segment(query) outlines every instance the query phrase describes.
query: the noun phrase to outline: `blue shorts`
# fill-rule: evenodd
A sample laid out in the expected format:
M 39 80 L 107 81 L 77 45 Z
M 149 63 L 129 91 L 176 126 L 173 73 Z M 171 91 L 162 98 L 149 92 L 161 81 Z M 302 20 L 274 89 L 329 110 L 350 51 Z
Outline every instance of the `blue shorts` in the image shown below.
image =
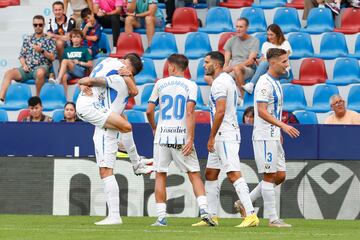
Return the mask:
M 67 74 L 67 81 L 75 78 L 81 78 L 85 77 L 86 73 L 86 68 L 83 67 L 77 64 L 75 64 L 73 71 L 69 71 L 65 74 Z

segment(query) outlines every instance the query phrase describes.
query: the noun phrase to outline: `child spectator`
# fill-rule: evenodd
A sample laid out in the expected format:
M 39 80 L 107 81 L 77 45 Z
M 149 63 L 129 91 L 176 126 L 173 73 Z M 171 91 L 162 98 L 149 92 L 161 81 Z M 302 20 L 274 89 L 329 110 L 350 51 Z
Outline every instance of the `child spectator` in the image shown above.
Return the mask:
M 101 36 L 102 30 L 101 26 L 100 25 L 96 20 L 94 16 L 94 15 L 89 8 L 86 8 L 81 11 L 81 16 L 83 20 L 83 23 L 81 28 L 84 35 L 84 39 L 83 44 L 84 46 L 89 48 L 92 56 L 94 58 L 99 51 L 99 47 L 98 44 Z
M 26 117 L 21 121 L 26 122 L 50 122 L 53 120 L 48 116 L 44 115 L 42 111 L 43 109 L 41 100 L 38 96 L 34 96 L 30 98 L 29 98 L 28 102 L 29 116 Z

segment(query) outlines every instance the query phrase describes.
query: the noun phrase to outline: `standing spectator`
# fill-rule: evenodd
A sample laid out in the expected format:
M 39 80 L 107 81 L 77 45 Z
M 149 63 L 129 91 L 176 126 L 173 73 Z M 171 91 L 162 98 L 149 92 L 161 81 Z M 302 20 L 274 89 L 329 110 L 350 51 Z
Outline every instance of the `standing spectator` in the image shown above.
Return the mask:
M 86 8 L 90 8 L 91 11 L 93 11 L 93 4 L 92 0 L 65 0 L 63 1 L 64 5 L 64 11 L 66 15 L 68 9 L 68 5 L 70 4 L 73 11 L 73 13 L 72 18 L 75 19 L 76 23 L 76 28 L 80 28 L 82 23 L 81 12 L 82 10 Z
M 77 118 L 76 111 L 76 105 L 72 102 L 67 102 L 64 107 L 64 119 L 60 121 L 63 122 L 81 122 L 81 120 Z
M 26 117 L 21 121 L 26 122 L 51 122 L 52 120 L 50 117 L 43 114 L 43 109 L 41 100 L 38 96 L 34 96 L 30 98 L 29 98 L 28 102 L 29 116 Z
M 120 33 L 120 27 L 124 27 L 124 23 L 120 20 L 120 16 L 124 10 L 124 5 L 125 5 L 123 0 L 93 0 L 93 10 L 96 18 L 99 22 L 102 27 L 106 28 L 110 28 L 112 29 L 113 39 L 113 46 L 116 47 L 118 37 Z
M 75 29 L 75 20 L 71 18 L 68 20 L 64 10 L 64 5 L 61 1 L 57 1 L 52 4 L 52 10 L 55 17 L 54 18 L 50 18 L 48 24 L 47 33 L 52 39 L 56 41 L 56 47 L 58 55 L 59 60 L 61 61 L 62 59 L 63 52 L 66 45 L 66 41 L 70 40 L 69 39 L 69 33 L 74 27 Z
M 354 111 L 345 108 L 345 102 L 340 95 L 333 95 L 330 99 L 330 105 L 333 111 L 334 111 L 331 115 L 326 118 L 325 123 L 326 124 L 360 124 L 360 114 Z
M 45 81 L 46 76 L 48 76 L 49 72 L 52 62 L 55 58 L 56 54 L 55 42 L 47 37 L 43 32 L 45 21 L 44 17 L 40 15 L 33 16 L 33 25 L 35 33 L 24 38 L 19 58 L 21 65 L 21 67 L 8 70 L 5 74 L 0 92 L 0 105 L 4 103 L 6 92 L 12 80 L 18 81 L 19 82 L 31 79 L 35 79 L 36 91 L 36 95 L 39 96 L 41 88 Z
M 89 8 L 86 8 L 82 10 L 81 15 L 83 22 L 81 28 L 83 32 L 84 35 L 83 46 L 88 48 L 93 58 L 96 56 L 99 51 L 99 42 L 101 37 L 102 31 L 100 24 L 95 19 L 94 15 Z
M 157 7 L 158 0 L 128 0 L 128 4 L 127 9 L 128 12 L 125 21 L 125 33 L 129 33 L 133 32 L 133 28 L 137 28 L 146 27 L 146 33 L 148 41 L 148 47 L 150 47 L 152 40 L 153 36 L 155 33 L 155 27 L 161 27 L 164 25 L 163 16 L 161 10 Z

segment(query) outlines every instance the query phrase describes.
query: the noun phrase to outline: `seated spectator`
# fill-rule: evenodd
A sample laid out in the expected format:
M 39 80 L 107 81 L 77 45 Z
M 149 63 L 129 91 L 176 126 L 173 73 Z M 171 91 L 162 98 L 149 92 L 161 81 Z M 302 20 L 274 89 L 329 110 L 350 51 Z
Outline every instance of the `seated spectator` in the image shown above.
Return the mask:
M 74 19 L 71 18 L 68 20 L 64 10 L 64 5 L 61 1 L 57 1 L 52 4 L 52 9 L 54 16 L 54 18 L 50 18 L 48 24 L 47 33 L 55 42 L 56 40 L 56 49 L 58 54 L 58 58 L 61 62 L 63 54 L 63 53 L 66 43 L 69 39 L 69 32 L 73 29 L 74 29 L 76 24 Z
M 246 108 L 243 115 L 242 122 L 245 124 L 253 125 L 254 123 L 254 107 L 252 106 L 250 106 Z
M 3 81 L 2 86 L 0 92 L 0 104 L 4 104 L 6 92 L 12 80 L 19 81 L 17 82 L 25 81 L 31 79 L 35 79 L 36 89 L 36 95 L 39 96 L 41 88 L 45 82 L 45 78 L 48 76 L 51 65 L 55 58 L 56 54 L 55 42 L 46 36 L 43 31 L 45 22 L 44 17 L 40 15 L 33 16 L 33 25 L 35 33 L 31 35 L 25 36 L 23 42 L 21 49 L 19 59 L 22 67 L 11 69 L 5 72 Z
M 152 40 L 153 36 L 155 33 L 155 27 L 161 27 L 164 25 L 163 16 L 161 10 L 157 7 L 158 0 L 128 0 L 127 11 L 127 16 L 125 20 L 125 33 L 129 33 L 133 32 L 133 28 L 146 28 L 146 32 L 148 43 L 148 47 L 150 47 Z
M 50 122 L 53 120 L 48 116 L 44 115 L 42 111 L 43 109 L 41 100 L 38 96 L 34 96 L 30 98 L 29 98 L 28 102 L 29 116 L 28 116 L 21 121 L 26 122 Z
M 52 83 L 57 84 L 61 83 L 64 87 L 65 95 L 67 92 L 67 81 L 76 78 L 81 78 L 86 76 L 86 71 L 92 67 L 91 55 L 87 47 L 80 46 L 83 40 L 83 31 L 75 29 L 70 32 L 70 37 L 72 45 L 66 48 L 65 49 L 59 72 L 57 79 L 50 79 L 49 77 L 49 82 Z
M 102 31 L 100 24 L 95 19 L 94 15 L 89 8 L 86 8 L 82 10 L 81 15 L 83 22 L 81 28 L 84 35 L 83 46 L 88 48 L 93 58 L 98 54 L 99 50 L 99 42 L 101 37 Z
M 261 75 L 265 74 L 268 70 L 269 64 L 266 59 L 266 55 L 267 51 L 271 48 L 278 48 L 283 49 L 288 52 L 288 56 L 290 55 L 292 50 L 289 42 L 286 40 L 284 35 L 280 27 L 276 24 L 272 24 L 268 26 L 267 31 L 267 41 L 263 43 L 261 50 L 262 55 L 258 65 L 255 73 L 251 79 L 251 81 L 243 86 L 243 89 L 249 93 L 250 94 L 252 94 L 254 88 L 257 82 Z M 289 74 L 287 73 L 286 75 L 281 78 L 287 78 Z M 290 69 L 291 68 L 288 69 L 288 73 Z
M 61 122 L 81 122 L 81 120 L 77 118 L 76 109 L 76 107 L 74 103 L 72 102 L 67 102 L 64 107 L 64 120 L 61 120 Z
M 333 111 L 333 113 L 325 119 L 325 124 L 360 124 L 360 114 L 354 111 L 346 109 L 345 105 L 345 101 L 343 99 L 340 95 L 333 95 L 330 99 L 330 105 Z
M 360 3 L 360 1 L 358 0 L 304 0 L 304 3 L 303 20 L 307 20 L 308 15 L 311 9 L 317 7 L 322 8 L 327 7 L 331 9 L 333 13 L 335 13 L 337 16 L 340 12 L 340 8 L 342 4 L 344 4 L 348 3 L 352 6 L 355 7 L 359 7 Z
M 92 0 L 65 0 L 63 1 L 64 5 L 64 11 L 66 15 L 68 9 L 68 5 L 70 4 L 73 11 L 73 15 L 71 17 L 75 20 L 76 24 L 76 28 L 80 29 L 82 23 L 81 12 L 83 9 L 88 8 L 92 11 L 93 11 L 93 4 Z
M 93 0 L 93 8 L 95 16 L 100 25 L 105 28 L 110 28 L 112 29 L 113 41 L 113 46 L 116 47 L 118 37 L 120 33 L 120 27 L 124 27 L 124 23 L 120 18 L 124 11 L 124 1 L 122 0 Z

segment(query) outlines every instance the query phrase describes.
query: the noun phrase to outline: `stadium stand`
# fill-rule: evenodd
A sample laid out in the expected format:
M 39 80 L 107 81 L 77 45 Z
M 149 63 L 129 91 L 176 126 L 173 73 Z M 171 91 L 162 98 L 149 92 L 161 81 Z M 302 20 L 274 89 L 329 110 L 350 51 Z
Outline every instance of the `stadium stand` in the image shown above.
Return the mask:
M 300 31 L 309 33 L 314 34 L 319 34 L 325 32 L 329 32 L 333 31 L 334 27 L 334 20 L 330 9 L 324 8 L 312 8 L 309 13 L 307 20 L 307 24 L 306 28 L 304 28 L 300 29 Z
M 51 111 L 57 109 L 63 108 L 66 102 L 66 99 L 63 86 L 58 84 L 53 84 L 45 83 L 40 92 L 40 97 L 42 101 L 43 109 L 45 111 Z
M 354 54 L 350 54 L 350 56 L 358 59 L 359 61 L 360 59 L 360 34 L 358 34 L 356 39 L 355 46 L 355 50 Z
M 62 122 L 60 121 L 64 120 L 64 110 L 62 109 L 57 109 L 53 111 L 53 113 L 52 118 L 53 122 Z
M 108 39 L 105 33 L 102 33 L 98 44 L 100 52 L 94 57 L 97 58 L 108 57 L 111 52 L 110 44 Z
M 7 111 L 3 109 L 0 109 L 0 122 L 7 122 L 8 120 L 8 118 Z
M 292 54 L 290 55 L 290 59 L 297 59 L 309 57 L 313 57 L 314 55 L 314 50 L 311 39 L 310 34 L 306 33 L 302 33 L 298 32 L 299 33 L 290 33 L 288 36 L 288 40 L 292 48 Z
M 340 57 L 347 57 L 348 55 L 348 50 L 346 40 L 344 34 L 335 32 L 333 32 L 323 33 L 320 45 L 320 52 L 319 54 L 315 54 L 315 58 L 316 57 L 324 59 L 334 59 Z
M 313 103 L 312 107 L 308 107 L 306 110 L 312 111 L 318 113 L 322 113 L 330 111 L 330 105 L 329 100 L 331 96 L 335 94 L 339 94 L 338 88 L 336 86 L 332 85 L 317 85 L 313 96 Z
M 339 28 L 335 28 L 334 31 L 336 32 L 340 32 L 346 34 L 354 34 L 359 32 L 360 30 L 360 9 L 352 8 L 346 8 L 343 12 L 341 18 L 341 27 Z
M 5 110 L 17 110 L 25 108 L 27 108 L 28 104 L 27 102 L 30 97 L 32 96 L 30 87 L 28 85 L 20 83 L 15 83 L 10 85 L 8 89 L 5 97 L 6 101 L 4 105 L 0 105 L 0 109 L 1 108 Z
M 318 120 L 316 114 L 314 112 L 308 111 L 295 111 L 294 113 L 300 124 L 318 124 Z
M 237 111 L 244 111 L 247 107 L 255 105 L 254 104 L 254 94 L 250 94 L 246 92 L 245 92 L 242 106 L 238 106 L 237 109 Z
M 249 21 L 249 27 L 247 32 L 250 34 L 257 32 L 266 32 L 267 25 L 263 9 L 259 8 L 255 8 L 251 7 L 252 8 L 247 8 L 243 9 L 242 13 L 241 13 L 240 17 L 244 17 L 248 19 Z
M 287 2 L 287 0 L 259 0 L 259 3 L 257 4 L 255 3 L 251 5 L 254 7 L 256 7 L 265 9 L 269 9 L 279 7 L 285 6 Z
M 206 111 L 195 111 L 195 119 L 196 123 L 200 123 L 209 124 L 210 122 L 210 112 Z
M 110 54 L 110 57 L 120 58 L 131 52 L 136 53 L 140 56 L 142 56 L 144 52 L 143 46 L 141 38 L 141 35 L 135 32 L 131 33 L 129 33 L 121 32 L 119 36 L 116 47 L 116 53 Z
M 188 33 L 185 43 L 185 56 L 190 59 L 196 59 L 204 57 L 206 53 L 210 52 L 212 50 L 211 47 L 208 35 L 207 33 L 199 32 L 193 32 L 189 34 Z
M 291 3 L 287 3 L 286 6 L 287 7 L 289 7 L 299 9 L 304 9 L 304 0 L 292 0 Z
M 154 83 L 157 78 L 156 72 L 153 60 L 149 58 L 142 58 L 143 66 L 143 67 L 142 71 L 138 73 L 135 77 L 135 80 L 137 85 L 142 85 L 148 83 Z
M 332 84 L 340 86 L 355 83 L 360 83 L 360 71 L 359 64 L 357 60 L 352 58 L 338 58 L 336 61 L 333 71 L 333 79 L 326 80 L 326 84 Z
M 195 32 L 197 31 L 199 26 L 197 13 L 195 9 L 187 7 L 182 7 L 184 8 L 177 8 L 174 13 L 173 16 L 172 23 L 172 27 L 166 27 L 164 32 L 168 32 L 176 34 L 181 34 L 191 32 Z
M 143 56 L 147 58 L 158 59 L 162 59 L 167 58 L 170 54 L 179 52 L 176 43 L 175 37 L 172 33 L 162 32 L 156 32 L 154 35 L 150 48 L 146 51 L 145 52 Z
M 295 79 L 291 82 L 294 84 L 307 85 L 312 85 L 325 82 L 327 78 L 327 74 L 324 61 L 322 59 L 316 58 L 307 58 L 302 61 L 300 68 L 299 79 Z
M 123 114 L 125 114 L 127 118 L 130 123 L 143 123 L 147 122 L 145 120 L 144 112 L 143 111 L 127 110 L 123 112 L 125 113 Z
M 133 110 L 144 111 L 146 111 L 148 103 L 149 98 L 152 92 L 154 85 L 155 84 L 147 84 L 143 89 L 141 95 L 141 101 L 140 105 L 137 105 L 133 106 Z
M 165 63 L 163 67 L 163 78 L 169 77 L 168 67 L 168 63 L 166 60 Z M 184 75 L 185 73 L 184 77 L 188 79 L 191 79 L 191 76 L 189 68 L 186 69 Z
M 242 123 L 242 119 L 244 114 L 244 111 L 242 111 L 238 110 L 237 113 L 237 120 L 240 125 Z
M 253 1 L 251 0 L 226 0 L 228 1 L 219 2 L 219 6 L 223 7 L 232 8 L 237 8 L 248 7 L 252 5 L 253 3 Z
M 237 34 L 234 32 L 226 32 L 221 34 L 218 42 L 218 51 L 219 51 L 224 54 L 224 50 L 223 48 L 227 40 L 231 38 L 233 36 Z
M 297 11 L 295 8 L 289 8 L 285 7 L 283 8 L 278 8 L 275 13 L 273 21 L 275 24 L 279 25 L 283 33 L 296 32 L 300 31 L 301 26 Z
M 303 88 L 301 85 L 289 84 L 283 84 L 282 86 L 284 99 L 283 102 L 283 110 L 292 112 L 298 110 L 302 110 L 306 109 L 307 105 Z
M 224 32 L 229 32 L 234 31 L 233 22 L 232 24 L 231 14 L 228 8 L 220 7 L 215 7 L 210 9 L 207 13 L 206 20 L 206 24 L 204 28 L 199 28 L 198 31 L 201 32 L 205 32 L 210 34 L 216 34 Z
M 348 109 L 354 110 L 355 111 L 360 112 L 360 85 L 355 85 L 350 88 L 350 89 L 347 101 L 348 103 Z

